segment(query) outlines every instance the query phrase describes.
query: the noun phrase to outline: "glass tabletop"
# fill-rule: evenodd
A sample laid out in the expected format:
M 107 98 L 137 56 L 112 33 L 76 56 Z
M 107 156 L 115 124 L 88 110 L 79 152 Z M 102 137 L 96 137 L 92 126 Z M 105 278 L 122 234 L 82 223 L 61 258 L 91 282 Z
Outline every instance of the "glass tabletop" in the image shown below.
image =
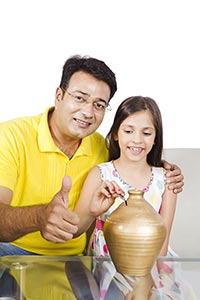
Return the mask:
M 117 273 L 109 258 L 86 256 L 76 257 L 78 256 L 6 256 L 0 258 L 0 300 L 76 300 L 95 300 L 99 299 L 110 300 L 115 300 L 132 299 L 126 298 L 129 293 L 134 293 L 137 289 L 137 285 L 140 280 L 145 278 L 141 278 L 133 276 L 128 276 Z M 181 299 L 194 300 L 200 299 L 199 279 L 200 277 L 200 258 L 169 258 L 159 257 L 156 261 L 152 269 L 151 277 L 153 280 L 153 285 L 148 295 L 149 299 L 172 299 L 177 300 Z

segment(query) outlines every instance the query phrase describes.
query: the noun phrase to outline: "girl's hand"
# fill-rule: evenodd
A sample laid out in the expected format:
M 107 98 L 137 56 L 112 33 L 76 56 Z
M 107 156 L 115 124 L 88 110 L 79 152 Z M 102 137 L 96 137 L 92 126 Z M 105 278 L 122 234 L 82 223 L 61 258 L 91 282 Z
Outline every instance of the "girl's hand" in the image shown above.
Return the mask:
M 107 181 L 103 181 L 98 189 L 94 192 L 90 205 L 90 213 L 96 217 L 102 214 L 108 210 L 113 204 L 115 200 L 116 197 L 124 197 L 125 193 L 123 191 L 115 181 L 111 181 L 105 180 Z

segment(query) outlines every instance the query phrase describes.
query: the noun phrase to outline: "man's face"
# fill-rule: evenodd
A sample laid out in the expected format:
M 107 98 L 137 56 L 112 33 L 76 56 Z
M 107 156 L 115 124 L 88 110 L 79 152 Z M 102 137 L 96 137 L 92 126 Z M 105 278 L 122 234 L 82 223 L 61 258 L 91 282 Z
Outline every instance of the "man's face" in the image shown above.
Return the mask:
M 62 136 L 65 136 L 69 138 L 80 139 L 93 133 L 100 125 L 103 119 L 107 105 L 109 101 L 110 93 L 110 89 L 108 85 L 104 82 L 98 80 L 91 75 L 83 71 L 79 71 L 74 73 L 70 79 L 68 87 L 64 94 L 62 90 L 59 87 L 56 92 L 55 107 L 54 115 L 56 122 L 56 126 Z

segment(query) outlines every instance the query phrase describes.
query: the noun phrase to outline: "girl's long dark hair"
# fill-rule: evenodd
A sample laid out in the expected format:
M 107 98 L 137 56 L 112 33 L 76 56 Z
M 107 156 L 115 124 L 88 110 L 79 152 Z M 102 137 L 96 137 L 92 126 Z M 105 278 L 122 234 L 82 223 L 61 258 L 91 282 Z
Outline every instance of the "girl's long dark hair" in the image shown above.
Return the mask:
M 163 133 L 162 118 L 160 110 L 156 102 L 152 99 L 148 97 L 137 96 L 133 96 L 126 99 L 121 103 L 116 112 L 113 123 L 109 132 L 106 137 L 106 145 L 109 151 L 109 160 L 114 160 L 120 157 L 120 150 L 118 142 L 115 139 L 121 124 L 126 118 L 135 113 L 141 111 L 148 110 L 152 115 L 153 123 L 156 131 L 155 142 L 151 150 L 147 156 L 147 161 L 149 165 L 158 167 L 163 165 L 162 159 L 163 143 Z

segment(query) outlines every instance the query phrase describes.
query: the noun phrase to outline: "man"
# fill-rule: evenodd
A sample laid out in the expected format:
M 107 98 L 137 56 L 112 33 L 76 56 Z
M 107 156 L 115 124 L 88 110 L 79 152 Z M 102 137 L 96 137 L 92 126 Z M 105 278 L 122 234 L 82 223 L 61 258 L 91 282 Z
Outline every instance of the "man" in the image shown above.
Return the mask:
M 55 106 L 48 109 L 42 114 L 38 116 L 22 118 L 2 123 L 0 127 L 0 239 L 0 256 L 9 255 L 29 255 L 33 254 L 50 255 L 81 255 L 84 251 L 86 243 L 86 237 L 85 233 L 73 239 L 73 235 L 78 231 L 79 217 L 73 210 L 78 200 L 82 185 L 90 169 L 95 165 L 107 160 L 107 152 L 105 148 L 104 139 L 100 134 L 95 132 L 103 120 L 105 112 L 109 107 L 109 102 L 117 90 L 115 75 L 105 63 L 94 58 L 88 57 L 73 56 L 65 62 L 60 85 L 56 90 L 55 101 Z M 166 164 L 166 168 L 173 170 L 168 174 L 172 189 L 176 192 L 181 192 L 183 184 L 183 177 L 178 167 Z M 70 176 L 72 181 L 72 187 L 67 179 L 66 175 Z

